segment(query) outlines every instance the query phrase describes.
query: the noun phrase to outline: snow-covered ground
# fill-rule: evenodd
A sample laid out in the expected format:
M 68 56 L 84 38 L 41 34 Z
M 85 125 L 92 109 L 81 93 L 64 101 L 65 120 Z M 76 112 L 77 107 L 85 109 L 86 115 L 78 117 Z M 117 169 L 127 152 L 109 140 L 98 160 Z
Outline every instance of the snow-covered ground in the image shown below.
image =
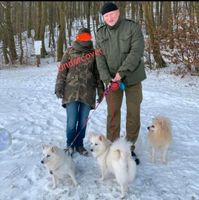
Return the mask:
M 12 145 L 6 150 L 0 152 L 0 200 L 64 200 L 68 199 L 73 200 L 108 200 L 119 199 L 120 193 L 120 189 L 116 182 L 112 177 L 103 182 L 99 180 L 100 174 L 98 166 L 95 159 L 91 156 L 87 157 L 83 157 L 78 154 L 73 155 L 77 168 L 77 179 L 80 184 L 78 188 L 73 187 L 70 178 L 59 185 L 57 189 L 51 189 L 52 180 L 50 178 L 49 174 L 41 163 L 42 153 L 42 144 L 52 143 L 64 148 L 65 143 L 65 123 L 66 117 L 65 110 L 61 107 L 61 103 L 54 94 L 54 88 L 57 71 L 56 63 L 49 60 L 43 60 L 40 68 L 31 66 L 10 69 L 0 70 L 0 128 L 5 128 L 12 134 Z M 142 124 L 139 138 L 137 144 L 136 152 L 142 162 L 137 168 L 137 175 L 135 181 L 129 185 L 129 190 L 126 199 L 131 200 L 199 200 L 199 78 L 186 76 L 182 79 L 170 74 L 166 71 L 152 72 L 147 71 L 147 78 L 143 83 L 143 98 L 141 114 L 141 120 Z M 168 165 L 160 164 L 159 160 L 156 164 L 150 162 L 148 144 L 146 140 L 147 127 L 153 118 L 160 113 L 170 118 L 172 122 L 173 136 L 173 142 L 168 153 Z M 106 103 L 104 99 L 103 101 L 95 111 L 91 113 L 91 117 L 88 123 L 87 133 L 91 131 L 106 133 Z M 121 135 L 125 134 L 125 118 L 126 110 L 125 103 L 122 103 L 122 112 Z M 89 149 L 89 142 L 85 137 L 85 146 Z

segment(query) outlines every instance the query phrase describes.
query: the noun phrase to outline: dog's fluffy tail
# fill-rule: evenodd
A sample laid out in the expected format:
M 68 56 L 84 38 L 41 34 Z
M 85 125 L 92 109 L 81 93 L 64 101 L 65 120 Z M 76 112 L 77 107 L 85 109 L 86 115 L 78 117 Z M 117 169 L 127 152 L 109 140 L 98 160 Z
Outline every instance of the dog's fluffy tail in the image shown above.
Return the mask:
M 131 153 L 130 150 L 132 144 L 131 143 L 126 141 L 125 139 L 121 138 L 119 139 L 114 142 L 113 143 L 111 146 L 111 151 L 114 152 L 115 152 L 115 158 L 118 159 L 126 159 L 130 154 Z
M 118 177 L 115 177 L 122 182 L 126 182 L 128 179 L 128 182 L 132 182 L 135 177 L 136 171 L 136 164 L 131 155 L 131 151 L 130 151 L 132 143 L 129 142 L 124 139 L 121 138 L 117 140 L 111 145 L 111 150 L 113 160 L 114 158 L 113 165 L 114 171 L 115 171 Z

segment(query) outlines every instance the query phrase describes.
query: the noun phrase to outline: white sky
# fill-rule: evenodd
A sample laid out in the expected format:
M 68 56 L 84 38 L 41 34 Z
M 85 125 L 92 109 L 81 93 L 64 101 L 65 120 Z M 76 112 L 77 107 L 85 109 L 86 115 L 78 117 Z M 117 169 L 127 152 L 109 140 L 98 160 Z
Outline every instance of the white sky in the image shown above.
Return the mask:
M 50 143 L 55 144 L 62 148 L 65 143 L 65 122 L 66 118 L 65 111 L 61 106 L 61 103 L 54 94 L 54 88 L 57 71 L 56 63 L 49 59 L 42 60 L 41 68 L 29 66 L 4 70 L 0 70 L 0 128 L 5 128 L 12 134 L 12 145 L 7 149 L 0 152 L 0 200 L 64 200 L 68 199 L 73 200 L 110 200 L 119 199 L 120 189 L 114 178 L 111 177 L 103 182 L 99 180 L 100 176 L 100 172 L 95 159 L 91 156 L 87 157 L 83 157 L 78 154 L 73 155 L 77 168 L 77 179 L 80 184 L 77 188 L 73 187 L 69 178 L 55 189 L 51 189 L 52 180 L 44 167 L 40 162 L 42 157 L 42 149 L 41 145 Z M 198 200 L 199 196 L 199 94 L 199 77 L 194 77 L 186 76 L 182 78 L 169 74 L 170 67 L 169 69 L 153 72 L 147 71 L 147 78 L 143 83 L 143 99 L 141 113 L 141 128 L 139 137 L 136 148 L 136 152 L 142 163 L 137 167 L 137 173 L 135 181 L 129 185 L 129 190 L 126 199 L 131 200 Z M 159 162 L 155 164 L 150 162 L 148 144 L 146 140 L 147 127 L 153 118 L 159 114 L 163 114 L 171 119 L 173 132 L 173 142 L 168 153 L 168 164 L 164 165 Z M 104 99 L 92 116 L 88 123 L 87 132 L 93 131 L 106 133 L 106 103 Z M 121 135 L 125 134 L 125 116 L 126 112 L 125 103 L 122 103 L 122 112 Z M 89 144 L 87 138 L 85 140 L 85 147 L 89 149 Z

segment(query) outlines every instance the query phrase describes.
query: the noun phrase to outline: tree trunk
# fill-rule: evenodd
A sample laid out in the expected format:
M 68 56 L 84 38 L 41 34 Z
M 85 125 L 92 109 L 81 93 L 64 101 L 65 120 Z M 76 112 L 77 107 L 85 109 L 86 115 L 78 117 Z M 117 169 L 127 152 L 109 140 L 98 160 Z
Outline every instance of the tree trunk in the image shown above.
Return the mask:
M 139 2 L 139 21 L 141 25 L 143 21 L 143 7 L 141 2 Z
M 136 20 L 136 2 L 131 2 L 131 16 L 133 20 Z
M 118 1 L 117 4 L 120 11 L 120 15 L 123 17 L 125 17 L 125 6 L 126 2 L 120 1 Z
M 46 8 L 46 3 L 44 2 L 42 2 L 42 17 L 41 22 L 40 37 L 42 38 L 40 38 L 42 41 L 41 56 L 41 58 L 45 58 L 45 54 L 46 56 L 47 54 L 45 46 L 45 31 L 46 19 L 47 15 Z
M 173 28 L 173 19 L 172 15 L 173 17 L 172 12 L 172 2 L 168 2 L 168 10 L 169 14 L 168 23 L 169 39 L 169 45 L 170 49 L 173 49 L 174 47 L 174 43 Z
M 163 1 L 161 1 L 160 4 L 160 24 L 162 24 L 163 18 Z
M 160 26 L 160 3 L 158 0 L 156 3 L 156 16 L 155 14 L 156 18 L 155 19 L 156 27 L 159 26 Z
M 87 24 L 87 28 L 90 29 L 90 8 L 91 4 L 88 0 L 88 2 L 86 2 L 86 14 Z
M 199 29 L 199 2 L 195 2 L 195 11 L 196 13 L 197 25 Z
M 5 64 L 8 64 L 9 62 L 8 54 L 7 49 L 7 45 L 4 37 L 2 40 L 3 44 L 2 42 L 3 53 L 4 59 L 5 60 Z
M 19 26 L 18 22 L 17 9 L 18 11 L 17 7 L 18 8 L 20 3 L 16 1 L 12 1 L 14 2 L 11 2 L 11 11 L 10 9 L 11 17 L 12 27 L 13 31 L 13 35 L 16 35 L 17 33 L 18 26 Z
M 42 2 L 40 1 L 41 2 L 36 2 L 36 14 L 37 12 L 36 17 L 36 23 L 37 21 L 36 25 L 35 36 L 35 40 L 40 40 L 41 38 L 41 34 L 40 36 L 41 32 L 41 26 L 42 12 Z
M 64 42 L 65 30 L 65 12 L 64 14 L 65 9 L 64 2 L 62 2 L 58 5 L 60 17 L 59 32 L 58 40 L 57 45 L 57 61 L 61 61 L 63 54 L 63 46 Z
M 143 5 L 145 17 L 146 26 L 149 33 L 150 38 L 151 42 L 151 47 L 153 51 L 153 55 L 158 68 L 166 67 L 166 64 L 162 57 L 160 50 L 160 45 L 157 37 L 156 30 L 153 20 L 152 12 L 149 11 L 151 10 L 151 6 L 153 6 L 154 5 L 150 2 L 144 2 Z
M 93 29 L 94 35 L 96 38 L 96 34 L 99 24 L 99 13 L 98 13 L 100 9 L 99 4 L 99 2 L 94 2 L 93 4 L 92 2 L 93 12 Z
M 42 45 L 40 54 L 42 59 L 43 58 L 44 58 L 47 53 L 46 52 L 44 40 L 45 36 L 45 27 L 47 14 L 46 9 L 46 5 L 45 7 L 46 3 L 44 2 L 37 2 L 37 24 L 35 36 L 35 40 L 39 40 L 42 41 Z
M 24 54 L 22 42 L 22 36 L 21 32 L 23 31 L 23 26 L 24 22 L 23 17 L 24 6 L 24 2 L 22 0 L 21 5 L 19 9 L 19 16 L 18 14 L 19 18 L 19 26 L 20 24 L 19 28 L 18 32 L 19 31 L 18 37 L 19 35 L 19 40 L 20 50 L 20 52 L 21 50 L 19 59 L 21 66 L 23 63 L 23 54 Z
M 27 3 L 29 4 L 28 7 L 28 29 L 27 34 L 29 39 L 31 36 L 32 22 L 32 16 L 31 18 L 32 14 L 32 2 L 31 1 Z
M 22 35 L 20 31 L 19 35 L 19 39 L 20 49 L 21 52 L 19 60 L 21 65 L 23 64 L 23 55 L 24 51 L 23 53 L 22 39 Z
M 10 50 L 11 62 L 14 63 L 17 59 L 17 55 L 16 50 L 14 37 L 12 24 L 11 19 L 11 2 L 6 2 L 5 5 L 6 3 L 5 12 L 5 19 L 7 30 L 6 28 L 7 32 L 7 36 L 8 40 L 7 39 L 9 50 Z
M 54 33 L 54 27 L 55 29 L 54 24 L 54 16 L 55 8 L 54 10 L 55 5 L 54 2 L 50 2 L 49 9 L 49 32 L 50 30 L 49 37 L 49 43 L 48 47 L 50 48 L 51 47 L 55 48 L 55 44 Z

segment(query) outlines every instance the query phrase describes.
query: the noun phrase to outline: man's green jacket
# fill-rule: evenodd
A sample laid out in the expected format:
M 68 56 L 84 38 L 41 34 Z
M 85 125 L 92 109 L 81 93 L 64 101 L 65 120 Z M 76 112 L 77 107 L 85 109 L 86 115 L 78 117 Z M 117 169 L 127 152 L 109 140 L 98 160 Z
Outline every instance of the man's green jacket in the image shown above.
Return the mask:
M 140 82 L 146 78 L 146 73 L 145 73 L 143 57 L 144 51 L 144 40 L 142 32 L 140 26 L 132 20 L 124 19 L 119 16 L 118 22 L 112 27 L 105 25 L 99 28 L 97 32 L 96 41 L 96 48 L 100 48 L 102 50 L 102 54 L 96 56 L 97 64 L 98 72 L 99 70 L 101 80 L 108 84 L 118 71 L 123 81 L 127 86 L 136 84 L 136 83 Z

